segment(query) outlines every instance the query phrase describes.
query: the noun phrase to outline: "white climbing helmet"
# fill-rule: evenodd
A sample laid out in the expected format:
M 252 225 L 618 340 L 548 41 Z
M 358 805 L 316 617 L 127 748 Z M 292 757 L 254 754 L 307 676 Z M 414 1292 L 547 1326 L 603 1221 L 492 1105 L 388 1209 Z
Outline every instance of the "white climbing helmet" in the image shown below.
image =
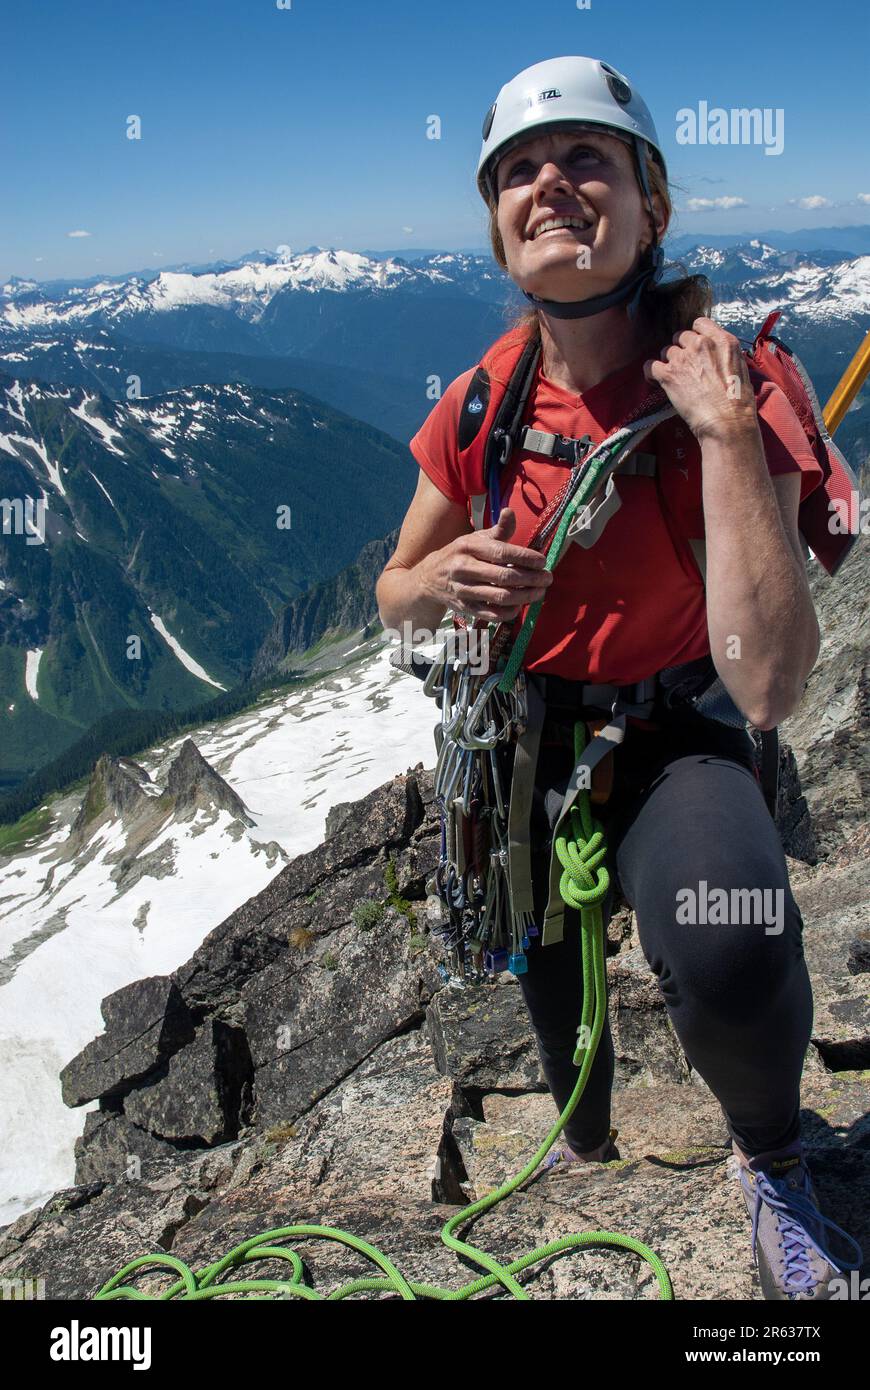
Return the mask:
M 627 300 L 627 313 L 634 318 L 643 289 L 660 281 L 664 264 L 663 250 L 657 238 L 652 194 L 647 174 L 645 146 L 651 148 L 667 179 L 667 168 L 656 130 L 647 106 L 625 76 L 604 61 L 584 56 L 563 56 L 543 61 L 523 70 L 503 86 L 483 121 L 483 140 L 477 170 L 477 185 L 486 203 L 498 201 L 495 189 L 497 163 L 508 150 L 542 131 L 559 127 L 590 126 L 605 129 L 632 146 L 638 180 L 652 218 L 653 238 L 647 254 L 647 266 L 638 272 L 631 271 L 609 292 L 578 301 L 553 301 L 522 291 L 529 303 L 555 317 L 578 318 L 597 314 Z
M 477 184 L 484 200 L 494 195 L 496 164 L 509 149 L 531 136 L 556 126 L 583 124 L 604 127 L 632 143 L 643 188 L 646 180 L 642 141 L 653 149 L 667 176 L 665 161 L 655 126 L 645 102 L 625 76 L 601 60 L 583 56 L 564 56 L 542 61 L 523 70 L 503 86 L 485 116 L 482 129 L 483 139 L 477 170 Z

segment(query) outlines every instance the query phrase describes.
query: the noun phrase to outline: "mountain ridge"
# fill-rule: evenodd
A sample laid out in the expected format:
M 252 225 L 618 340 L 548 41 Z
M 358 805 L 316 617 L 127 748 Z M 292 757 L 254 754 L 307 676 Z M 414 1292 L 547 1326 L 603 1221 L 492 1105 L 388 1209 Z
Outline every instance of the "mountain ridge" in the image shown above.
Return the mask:
M 0 494 L 8 500 L 11 524 L 0 551 L 0 722 L 3 726 L 3 775 L 9 782 L 32 770 L 35 748 L 44 762 L 73 743 L 87 723 L 118 708 L 183 708 L 211 689 L 242 681 L 283 604 L 353 559 L 365 534 L 388 532 L 400 520 L 413 489 L 412 460 L 406 448 L 390 436 L 296 390 L 267 391 L 231 385 L 191 387 L 122 402 L 77 387 L 57 388 L 0 374 Z M 23 510 L 26 497 L 44 508 L 41 544 Z M 319 480 L 340 477 L 340 486 L 319 487 Z

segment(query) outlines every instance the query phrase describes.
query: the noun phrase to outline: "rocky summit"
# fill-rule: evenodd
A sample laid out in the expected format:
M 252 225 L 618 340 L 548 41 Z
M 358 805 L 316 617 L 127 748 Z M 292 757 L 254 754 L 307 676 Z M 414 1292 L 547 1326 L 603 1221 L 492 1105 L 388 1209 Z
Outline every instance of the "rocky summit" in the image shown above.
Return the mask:
M 332 808 L 322 845 L 287 864 L 263 890 L 218 925 L 181 969 L 124 987 L 102 1001 L 105 1031 L 66 1065 L 59 1080 L 68 1106 L 93 1104 L 77 1147 L 76 1184 L 0 1231 L 0 1281 L 43 1280 L 48 1300 L 90 1299 L 117 1270 L 136 1257 L 164 1251 L 201 1270 L 248 1237 L 293 1224 L 337 1227 L 379 1248 L 409 1281 L 458 1289 L 476 1277 L 475 1265 L 457 1259 L 440 1238 L 444 1222 L 524 1168 L 556 1120 L 518 983 L 507 973 L 485 983 L 460 985 L 447 972 L 436 927 L 440 904 L 426 893 L 440 845 L 431 774 L 418 765 L 360 800 Z M 824 1211 L 870 1250 L 870 930 L 870 828 L 867 823 L 868 566 L 865 546 L 858 546 L 834 585 L 816 574 L 813 581 L 825 645 L 801 706 L 785 727 L 778 822 L 805 928 L 805 948 L 815 995 L 814 1029 L 804 1068 L 802 1130 Z M 609 1006 L 617 1063 L 613 1110 L 621 1159 L 538 1170 L 521 1188 L 456 1232 L 503 1263 L 568 1234 L 603 1228 L 640 1239 L 663 1259 L 678 1299 L 731 1300 L 762 1297 L 750 1256 L 750 1233 L 720 1106 L 682 1052 L 643 954 L 630 908 L 622 902 L 607 927 Z M 656 1299 L 660 1293 L 650 1265 L 626 1251 L 597 1247 L 551 1255 L 518 1276 L 532 1299 Z M 382 1272 L 346 1243 L 312 1238 L 286 1240 L 304 1259 L 306 1281 L 321 1293 Z M 133 767 L 100 769 L 89 813 L 110 801 L 136 815 L 148 810 Z M 290 1265 L 271 1257 L 245 1267 L 246 1277 L 289 1278 Z M 157 1267 L 135 1277 L 139 1289 L 155 1294 L 176 1276 Z M 193 754 L 189 749 L 177 780 L 191 782 Z M 498 1286 L 481 1297 L 506 1297 Z

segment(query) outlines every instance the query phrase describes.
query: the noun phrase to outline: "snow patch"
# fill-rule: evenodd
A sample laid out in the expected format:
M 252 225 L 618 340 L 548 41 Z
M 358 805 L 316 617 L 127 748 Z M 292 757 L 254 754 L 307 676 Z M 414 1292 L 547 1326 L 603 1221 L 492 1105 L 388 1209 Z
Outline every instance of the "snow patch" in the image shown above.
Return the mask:
M 389 650 L 381 648 L 354 667 L 351 676 L 328 677 L 302 691 L 282 691 L 235 718 L 199 728 L 192 736 L 202 754 L 243 800 L 256 826 L 239 831 L 224 811 L 210 826 L 170 822 L 143 851 L 165 857 L 167 871 L 145 875 L 121 892 L 106 857 L 125 848 L 123 825 L 110 824 L 96 850 L 67 863 L 59 859 L 74 805 L 32 850 L 0 863 L 4 983 L 0 1027 L 0 1123 L 5 1137 L 0 1154 L 0 1223 L 9 1222 L 74 1182 L 74 1146 L 91 1106 L 68 1109 L 62 1102 L 57 1076 L 65 1064 L 104 1028 L 99 1005 L 105 996 L 137 979 L 170 973 L 188 959 L 214 927 L 273 880 L 281 864 L 263 850 L 274 839 L 290 860 L 322 842 L 326 812 L 337 803 L 364 796 L 413 764 L 435 765 L 434 704 L 421 694 L 420 683 L 389 667 Z M 135 758 L 159 787 L 186 734 Z
M 97 416 L 86 411 L 90 401 L 96 401 L 97 397 L 89 397 L 86 393 L 79 407 L 69 407 L 71 413 L 92 427 L 101 438 L 106 448 L 120 457 L 124 457 L 124 452 L 114 444 L 112 437 L 123 438 L 121 432 Z
M 92 470 L 88 470 L 92 478 L 104 494 L 112 507 L 117 511 L 117 509 L 110 495 L 100 479 L 96 477 Z
M 7 406 L 9 414 L 18 419 L 26 426 L 27 422 L 24 410 L 21 383 L 16 380 L 11 388 L 6 389 L 7 400 L 12 403 Z
M 184 667 L 198 678 L 221 690 L 226 690 L 226 687 L 211 678 L 199 664 L 191 657 L 166 628 L 161 618 L 148 609 L 151 622 L 173 651 Z
M 25 683 L 27 692 L 34 701 L 38 700 L 37 682 L 39 667 L 44 649 L 38 649 L 26 651 L 25 674 Z

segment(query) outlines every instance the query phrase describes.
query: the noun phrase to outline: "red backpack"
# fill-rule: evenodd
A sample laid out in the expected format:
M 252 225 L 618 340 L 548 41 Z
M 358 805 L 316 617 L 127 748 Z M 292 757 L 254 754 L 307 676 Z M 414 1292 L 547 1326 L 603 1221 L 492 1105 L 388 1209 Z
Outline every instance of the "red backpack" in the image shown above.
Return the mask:
M 458 420 L 458 450 L 476 486 L 469 502 L 471 520 L 476 529 L 482 527 L 487 500 L 495 513 L 499 476 L 517 446 L 576 463 L 578 443 L 520 425 L 540 356 L 540 340 L 522 328 L 508 331 L 492 345 L 478 365 L 468 387 Z M 860 503 L 858 479 L 828 432 L 812 382 L 797 356 L 770 332 L 781 313 L 775 310 L 767 317 L 748 350 L 743 349 L 747 364 L 776 384 L 785 394 L 802 426 L 822 470 L 822 481 L 800 504 L 798 523 L 802 536 L 829 575 L 834 575 L 857 539 L 857 530 L 832 525 L 834 516 L 856 516 Z M 630 449 L 633 454 L 651 429 L 675 412 L 662 388 L 654 384 L 645 400 L 620 426 L 650 418 L 650 430 L 638 429 Z M 620 472 L 654 471 L 654 455 L 641 454 L 619 465 Z

